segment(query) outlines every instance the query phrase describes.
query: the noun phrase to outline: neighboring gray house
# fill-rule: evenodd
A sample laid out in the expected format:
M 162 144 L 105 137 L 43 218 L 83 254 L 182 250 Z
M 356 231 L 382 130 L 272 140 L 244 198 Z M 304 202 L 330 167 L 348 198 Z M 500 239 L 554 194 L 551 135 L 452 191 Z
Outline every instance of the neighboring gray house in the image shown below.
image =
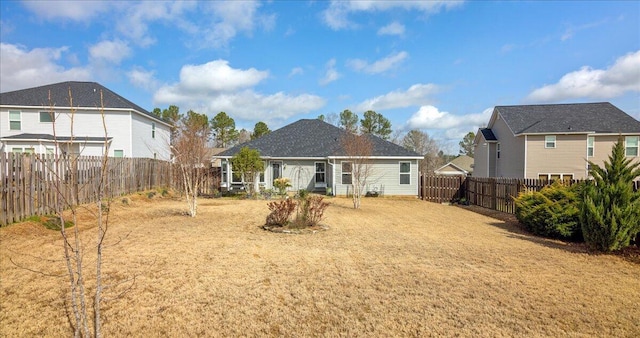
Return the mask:
M 168 123 L 128 100 L 95 82 L 63 82 L 38 87 L 8 92 L 0 93 L 0 151 L 10 152 L 45 153 L 53 153 L 57 144 L 61 153 L 71 153 L 89 156 L 102 156 L 105 142 L 109 143 L 109 156 L 118 157 L 134 157 L 170 159 L 169 139 L 170 135 L 170 127 Z M 106 139 L 101 113 L 100 92 L 103 94 L 104 111 L 107 133 Z M 73 124 L 73 140 L 71 136 L 71 108 L 75 109 Z M 69 103 L 69 91 L 74 101 Z
M 281 177 L 290 178 L 292 186 L 289 190 L 296 191 L 301 189 L 346 196 L 351 177 L 349 158 L 341 147 L 341 140 L 347 131 L 317 119 L 303 119 L 281 128 L 259 138 L 233 147 L 213 157 L 222 159 L 222 187 L 228 189 L 237 189 L 241 188 L 239 176 L 234 174 L 229 161 L 243 146 L 258 150 L 265 162 L 265 172 L 259 175 L 259 184 L 266 189 L 272 189 L 274 179 Z M 375 136 L 370 136 L 373 148 L 370 158 L 372 170 L 368 180 L 367 191 L 375 191 L 380 194 L 391 195 L 418 196 L 418 162 L 423 158 L 419 154 Z
M 624 139 L 626 156 L 636 162 L 640 161 L 640 122 L 608 102 L 594 103 L 496 106 L 487 127 L 479 130 L 474 141 L 474 177 L 501 177 L 547 179 L 581 179 L 588 178 L 588 161 L 601 165 L 609 156 L 613 146 L 620 136 Z
M 434 171 L 435 175 L 458 176 L 472 176 L 474 163 L 474 159 L 467 155 L 460 155 L 446 164 Z

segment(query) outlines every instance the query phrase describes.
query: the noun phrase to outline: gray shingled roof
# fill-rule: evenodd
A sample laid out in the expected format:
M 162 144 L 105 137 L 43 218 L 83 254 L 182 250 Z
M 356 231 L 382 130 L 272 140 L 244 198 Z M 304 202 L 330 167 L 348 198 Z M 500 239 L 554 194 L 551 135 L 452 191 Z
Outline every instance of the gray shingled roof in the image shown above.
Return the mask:
M 0 93 L 0 105 L 48 107 L 52 105 L 55 107 L 69 107 L 69 90 L 71 90 L 74 107 L 80 107 L 97 108 L 101 107 L 100 98 L 100 90 L 103 94 L 104 108 L 109 108 L 132 109 L 160 121 L 165 122 L 146 110 L 96 82 L 83 82 L 69 81 L 2 93 Z M 51 93 L 51 104 L 48 100 L 49 90 Z
M 70 141 L 72 137 L 66 136 L 54 136 L 50 134 L 41 134 L 23 133 L 21 134 L 4 137 L 1 139 L 6 140 L 42 140 L 55 141 L 53 140 L 62 141 Z M 102 137 L 74 136 L 73 139 L 76 142 L 89 142 L 93 141 L 102 142 L 106 138 Z M 109 137 L 107 139 L 111 141 L 112 137 Z
M 252 149 L 257 149 L 263 157 L 282 158 L 325 158 L 331 156 L 346 156 L 340 145 L 340 139 L 347 131 L 317 119 L 302 119 L 274 131 L 257 139 L 235 146 L 215 156 L 218 157 L 229 157 L 235 155 L 241 148 L 246 146 Z M 421 157 L 419 154 L 375 136 L 370 136 L 373 146 L 372 156 L 417 157 Z
M 544 133 L 568 133 L 585 132 L 608 133 L 640 133 L 640 122 L 608 102 L 600 102 L 598 103 L 557 104 L 507 106 L 496 106 L 494 110 L 499 113 L 515 134 Z
M 488 141 L 497 141 L 497 139 L 491 129 L 485 128 L 481 128 L 480 131 L 487 142 Z

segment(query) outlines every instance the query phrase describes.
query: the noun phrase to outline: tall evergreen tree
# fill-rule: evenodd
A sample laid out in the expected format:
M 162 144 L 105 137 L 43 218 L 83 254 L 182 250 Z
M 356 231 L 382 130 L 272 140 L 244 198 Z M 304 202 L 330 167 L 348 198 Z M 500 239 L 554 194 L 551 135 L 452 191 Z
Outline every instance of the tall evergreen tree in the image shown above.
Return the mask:
M 348 131 L 352 132 L 356 132 L 357 131 L 358 115 L 353 113 L 349 110 L 347 109 L 340 113 L 340 126 Z
M 253 133 L 251 135 L 251 140 L 256 139 L 262 136 L 270 133 L 271 131 L 268 127 L 266 123 L 265 123 L 261 121 L 255 124 Z
M 462 155 L 466 155 L 470 157 L 474 157 L 474 144 L 475 136 L 476 136 L 474 132 L 469 132 L 464 136 L 463 140 L 459 142 L 460 149 L 459 153 Z
M 212 118 L 210 122 L 216 147 L 225 148 L 231 146 L 232 143 L 238 139 L 238 132 L 236 128 L 234 119 L 230 117 L 224 112 L 221 112 Z
M 632 163 L 632 159 L 626 159 L 625 154 L 624 140 L 619 138 L 603 168 L 593 162 L 589 162 L 590 168 L 590 175 L 594 178 L 593 182 L 588 182 L 583 190 L 580 212 L 580 219 L 584 238 L 587 243 L 594 248 L 603 251 L 611 251 L 621 249 L 629 245 L 630 241 L 640 230 L 640 192 L 633 192 L 632 182 L 635 178 L 640 177 L 640 163 Z
M 392 132 L 391 127 L 391 122 L 381 114 L 371 110 L 364 112 L 364 118 L 360 121 L 361 125 L 361 129 L 363 133 L 372 134 L 377 136 L 383 139 L 387 140 Z

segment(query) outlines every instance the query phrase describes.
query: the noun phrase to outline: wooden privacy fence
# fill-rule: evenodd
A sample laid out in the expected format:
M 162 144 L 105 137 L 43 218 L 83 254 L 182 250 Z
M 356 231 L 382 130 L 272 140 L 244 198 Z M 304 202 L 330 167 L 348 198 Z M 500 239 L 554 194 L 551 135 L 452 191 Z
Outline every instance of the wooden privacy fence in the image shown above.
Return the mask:
M 448 203 L 460 201 L 486 208 L 514 214 L 515 212 L 515 206 L 514 199 L 525 189 L 530 190 L 539 191 L 544 187 L 552 183 L 553 181 L 533 179 L 503 178 L 486 178 L 457 176 L 453 177 L 443 176 L 434 176 L 420 175 L 420 198 L 426 201 L 441 203 Z M 634 188 L 636 192 L 640 187 L 640 181 L 634 181 Z M 569 184 L 575 184 L 582 180 L 566 180 L 565 182 Z
M 465 197 L 465 183 L 466 181 L 464 176 L 434 176 L 420 175 L 420 197 L 426 201 L 438 203 L 449 203 L 457 201 L 464 197 Z
M 59 202 L 68 205 L 64 201 L 70 199 L 72 192 L 77 196 L 79 204 L 95 202 L 100 181 L 103 157 L 79 157 L 74 161 L 57 159 L 52 155 L 19 154 L 0 152 L 0 225 L 20 221 L 34 215 L 44 215 L 54 213 Z M 107 162 L 106 179 L 108 197 L 121 195 L 161 187 L 172 187 L 171 163 L 162 161 L 138 158 L 109 158 Z M 75 173 L 75 185 L 72 173 Z

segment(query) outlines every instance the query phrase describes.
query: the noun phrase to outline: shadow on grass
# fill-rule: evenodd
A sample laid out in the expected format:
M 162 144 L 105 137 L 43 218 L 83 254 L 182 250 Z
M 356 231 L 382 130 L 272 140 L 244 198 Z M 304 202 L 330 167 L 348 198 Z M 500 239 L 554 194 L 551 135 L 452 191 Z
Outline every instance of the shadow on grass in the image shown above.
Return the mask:
M 632 246 L 610 253 L 604 253 L 590 249 L 585 243 L 581 242 L 564 241 L 555 239 L 550 239 L 534 235 L 523 228 L 523 227 L 514 215 L 477 206 L 458 206 L 464 209 L 490 217 L 500 221 L 488 223 L 491 225 L 509 232 L 508 237 L 528 241 L 540 245 L 573 253 L 579 253 L 593 255 L 612 255 L 617 256 L 631 263 L 640 264 L 640 247 L 636 246 Z

